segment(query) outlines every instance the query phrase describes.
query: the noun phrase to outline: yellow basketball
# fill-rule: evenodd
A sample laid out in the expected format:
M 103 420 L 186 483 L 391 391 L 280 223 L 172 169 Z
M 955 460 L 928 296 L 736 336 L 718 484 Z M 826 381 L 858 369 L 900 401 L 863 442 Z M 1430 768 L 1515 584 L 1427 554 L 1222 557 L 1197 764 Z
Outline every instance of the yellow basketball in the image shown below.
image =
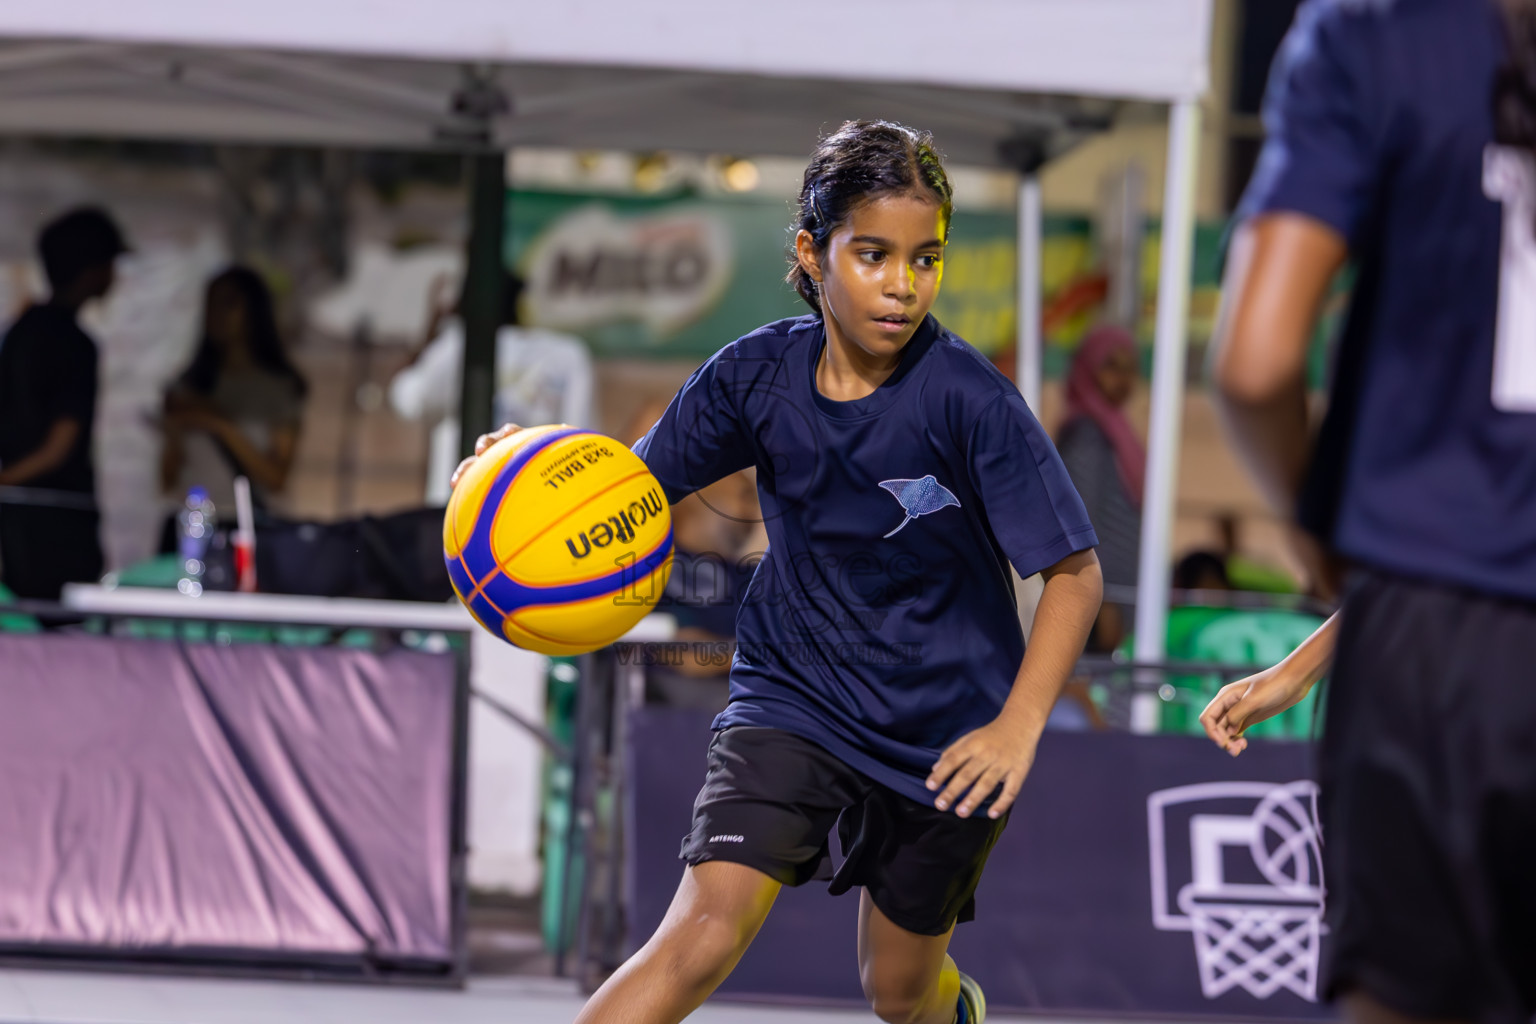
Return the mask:
M 652 608 L 666 586 L 673 555 L 670 509 L 664 491 L 639 457 L 610 437 L 562 425 L 526 428 L 494 444 L 464 473 L 449 500 L 444 523 L 445 560 L 455 592 L 482 626 L 517 646 L 547 654 L 578 654 L 599 648 L 621 637 Z

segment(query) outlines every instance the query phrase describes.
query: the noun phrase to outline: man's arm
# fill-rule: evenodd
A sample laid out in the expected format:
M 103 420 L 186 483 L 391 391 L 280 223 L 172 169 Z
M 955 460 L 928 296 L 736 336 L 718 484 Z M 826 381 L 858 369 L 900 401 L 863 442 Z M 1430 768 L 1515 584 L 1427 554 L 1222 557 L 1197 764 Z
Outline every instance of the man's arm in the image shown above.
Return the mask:
M 1327 289 L 1348 255 L 1344 237 L 1320 221 L 1298 213 L 1274 213 L 1257 216 L 1238 228 L 1231 245 L 1222 289 L 1223 299 L 1212 346 L 1217 409 L 1241 458 L 1248 466 L 1273 511 L 1288 519 L 1292 516 L 1310 450 L 1305 373 L 1308 348 Z
M 54 470 L 65 462 L 80 437 L 81 421 L 71 417 L 64 417 L 54 421 L 40 446 L 31 453 L 0 470 L 0 486 L 14 486 L 23 485 Z

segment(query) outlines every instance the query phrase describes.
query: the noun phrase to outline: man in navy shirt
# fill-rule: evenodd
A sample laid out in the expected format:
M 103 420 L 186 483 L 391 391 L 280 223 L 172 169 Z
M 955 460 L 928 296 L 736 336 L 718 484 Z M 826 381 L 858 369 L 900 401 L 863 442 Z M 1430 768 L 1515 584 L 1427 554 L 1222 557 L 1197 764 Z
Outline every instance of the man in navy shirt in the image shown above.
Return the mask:
M 1320 755 L 1331 951 L 1326 987 L 1358 1022 L 1408 1019 L 1528 1021 L 1536 1006 L 1536 758 L 1536 691 L 1527 678 L 1536 659 L 1536 135 L 1536 12 L 1522 0 L 1501 7 L 1492 0 L 1316 0 L 1303 6 L 1275 64 L 1266 105 L 1267 142 L 1241 208 L 1230 253 L 1215 365 L 1222 407 L 1235 440 L 1277 510 L 1293 511 L 1328 555 L 1314 559 L 1324 581 L 1337 558 L 1350 569 Z M 1328 283 L 1348 259 L 1358 278 L 1338 353 L 1326 421 L 1310 446 L 1304 380 L 1307 343 Z

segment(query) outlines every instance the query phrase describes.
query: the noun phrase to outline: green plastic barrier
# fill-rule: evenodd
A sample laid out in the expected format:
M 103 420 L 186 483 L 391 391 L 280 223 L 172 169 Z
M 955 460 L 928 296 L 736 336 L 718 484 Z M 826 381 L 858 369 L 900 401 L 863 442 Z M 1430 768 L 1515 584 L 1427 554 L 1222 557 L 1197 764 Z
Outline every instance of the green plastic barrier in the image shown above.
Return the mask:
M 321 646 L 331 642 L 332 628 L 325 626 L 274 626 L 256 622 L 207 623 L 123 618 L 117 629 L 118 634 L 136 638 L 174 640 L 195 643 L 235 644 L 264 643 L 295 647 Z M 116 586 L 174 590 L 182 577 L 179 556 L 169 554 L 156 556 L 122 569 L 110 578 Z M 349 648 L 369 648 L 375 643 L 374 631 L 364 628 L 347 629 L 336 641 L 334 645 Z M 426 633 L 407 634 L 405 641 L 407 647 L 418 647 L 428 643 Z M 452 637 L 450 647 L 462 647 L 462 637 Z
M 181 559 L 175 554 L 158 555 L 126 567 L 113 574 L 112 578 L 118 586 L 164 589 L 176 589 L 181 576 Z
M 1170 661 L 1212 662 L 1230 666 L 1249 666 L 1258 671 L 1284 659 L 1324 622 L 1317 615 L 1287 610 L 1247 610 L 1186 605 L 1169 611 L 1166 654 Z M 1163 692 L 1159 731 L 1165 733 L 1204 735 L 1198 718 L 1224 683 L 1218 674 L 1171 675 Z M 1310 739 L 1318 722 L 1317 701 L 1321 686 L 1292 708 L 1246 730 L 1249 737 L 1301 740 Z M 1133 638 L 1128 638 L 1121 651 L 1128 657 L 1133 648 Z
M 1294 594 L 1298 592 L 1297 581 L 1282 569 L 1234 555 L 1226 560 L 1226 569 L 1229 582 L 1234 590 L 1280 594 Z
M 178 640 L 189 643 L 208 643 L 226 646 L 233 644 L 272 644 L 294 647 L 309 647 L 325 645 L 331 640 L 332 628 L 324 626 L 275 626 L 252 622 L 221 622 L 189 621 L 123 618 L 119 620 L 115 631 L 117 635 L 140 639 Z M 363 648 L 371 646 L 374 640 L 371 631 L 364 629 L 349 629 L 335 640 L 337 646 Z
M 559 953 L 561 944 L 568 950 L 575 939 L 580 887 L 586 869 L 579 856 L 567 861 L 567 845 L 574 798 L 571 766 L 546 758 L 544 772 L 542 858 L 544 870 L 541 909 L 541 928 L 546 948 L 553 953 Z M 546 727 L 555 738 L 566 744 L 574 744 L 576 729 L 576 707 L 580 673 L 574 657 L 550 657 L 547 673 Z M 573 878 L 567 890 L 565 872 L 569 862 Z M 561 890 L 567 894 L 562 927 Z
M 1189 630 L 1178 648 L 1170 646 L 1169 657 L 1174 660 L 1205 661 L 1263 669 L 1278 663 L 1291 653 L 1324 622 L 1321 617 L 1301 612 L 1277 610 L 1263 611 L 1220 609 L 1215 617 L 1206 616 Z M 1175 699 L 1163 702 L 1161 731 L 1199 735 L 1204 733 L 1197 717 L 1223 684 L 1219 675 L 1171 677 Z M 1294 707 L 1246 730 L 1249 737 L 1303 740 L 1312 738 L 1319 689 L 1315 687 L 1311 693 Z
M 7 613 L 0 615 L 0 632 L 17 633 L 34 633 L 42 631 L 40 625 L 34 617 L 28 615 Z M 0 604 L 10 603 L 16 600 L 14 593 L 8 590 L 4 585 L 0 583 Z

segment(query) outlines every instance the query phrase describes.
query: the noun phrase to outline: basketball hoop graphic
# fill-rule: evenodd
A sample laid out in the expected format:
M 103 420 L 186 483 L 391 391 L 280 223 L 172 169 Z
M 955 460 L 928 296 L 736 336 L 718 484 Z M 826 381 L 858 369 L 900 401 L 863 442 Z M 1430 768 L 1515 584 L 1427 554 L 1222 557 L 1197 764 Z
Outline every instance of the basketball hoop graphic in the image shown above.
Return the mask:
M 1154 792 L 1148 800 L 1153 923 L 1161 931 L 1192 931 L 1202 991 L 1209 1000 L 1239 987 L 1260 1000 L 1284 989 L 1311 1002 L 1316 1000 L 1324 892 L 1314 782 L 1298 781 L 1282 785 L 1259 782 L 1206 783 Z

